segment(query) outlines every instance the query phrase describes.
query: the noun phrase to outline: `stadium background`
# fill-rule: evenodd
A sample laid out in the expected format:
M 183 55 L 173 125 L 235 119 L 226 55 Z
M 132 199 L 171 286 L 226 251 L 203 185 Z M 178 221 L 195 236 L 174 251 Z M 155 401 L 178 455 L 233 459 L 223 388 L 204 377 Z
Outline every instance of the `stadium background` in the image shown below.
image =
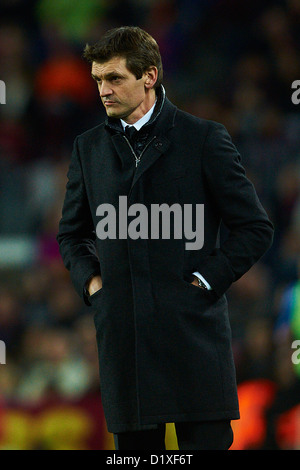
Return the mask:
M 160 45 L 164 66 L 164 84 L 169 98 L 179 107 L 198 116 L 219 121 L 226 126 L 242 155 L 244 165 L 275 227 L 274 245 L 261 261 L 231 287 L 228 296 L 241 409 L 241 420 L 234 422 L 235 440 L 232 449 L 300 449 L 300 371 L 292 356 L 300 358 L 292 347 L 293 340 L 300 340 L 300 286 L 299 282 L 300 224 L 299 158 L 300 154 L 300 107 L 291 102 L 291 83 L 300 78 L 300 1 L 180 0 L 89 0 L 80 3 L 69 0 L 0 0 L 0 79 L 6 83 L 6 105 L 0 105 L 0 338 L 6 345 L 6 364 L 0 365 L 0 449 L 113 449 L 112 440 L 106 429 L 100 400 L 98 368 L 92 311 L 83 305 L 74 290 L 59 255 L 55 237 L 64 195 L 69 158 L 75 135 L 103 121 L 103 110 L 88 67 L 80 58 L 86 42 L 94 42 L 109 28 L 129 24 L 139 25 L 154 36 Z M 167 440 L 169 449 L 176 449 L 174 430 L 170 423 Z

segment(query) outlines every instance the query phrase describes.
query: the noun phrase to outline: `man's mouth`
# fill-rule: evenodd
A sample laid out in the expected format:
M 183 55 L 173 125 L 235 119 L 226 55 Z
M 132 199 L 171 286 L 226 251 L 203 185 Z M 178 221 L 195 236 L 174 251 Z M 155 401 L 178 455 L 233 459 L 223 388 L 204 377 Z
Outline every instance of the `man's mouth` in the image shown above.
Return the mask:
M 109 106 L 114 104 L 117 102 L 110 100 L 106 100 L 105 102 L 104 100 L 104 105 L 107 106 Z

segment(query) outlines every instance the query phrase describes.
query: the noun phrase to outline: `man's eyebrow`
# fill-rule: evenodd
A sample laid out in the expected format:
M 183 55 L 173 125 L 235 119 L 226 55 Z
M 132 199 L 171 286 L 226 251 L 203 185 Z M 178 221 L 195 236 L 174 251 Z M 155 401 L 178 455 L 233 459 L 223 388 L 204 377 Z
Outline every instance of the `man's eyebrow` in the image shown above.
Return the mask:
M 104 79 L 108 80 L 112 78 L 118 76 L 116 77 L 124 78 L 124 75 L 121 74 L 117 72 L 112 71 L 114 72 L 106 73 L 108 74 L 104 75 Z M 102 78 L 98 76 L 91 73 L 92 78 L 97 81 L 97 80 L 101 80 Z
M 96 81 L 100 79 L 100 78 L 92 73 L 91 72 L 91 76 L 95 81 L 96 79 Z

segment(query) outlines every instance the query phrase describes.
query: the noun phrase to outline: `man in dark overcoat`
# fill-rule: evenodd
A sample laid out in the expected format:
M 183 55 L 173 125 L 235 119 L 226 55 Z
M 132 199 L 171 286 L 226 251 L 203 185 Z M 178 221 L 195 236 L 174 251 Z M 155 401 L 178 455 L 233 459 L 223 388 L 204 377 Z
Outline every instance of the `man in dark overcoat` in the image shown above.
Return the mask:
M 241 165 L 240 155 L 223 125 L 196 117 L 180 110 L 169 101 L 162 85 L 162 67 L 158 44 L 149 34 L 137 27 L 123 27 L 108 31 L 98 43 L 86 47 L 84 56 L 91 64 L 91 71 L 107 114 L 105 122 L 75 138 L 58 237 L 62 258 L 78 293 L 88 305 L 93 307 L 99 358 L 101 394 L 108 430 L 114 434 L 117 449 L 164 449 L 165 422 L 175 423 L 179 449 L 228 449 L 232 442 L 231 420 L 239 418 L 237 393 L 226 292 L 233 282 L 240 278 L 271 246 L 273 227 Z M 226 228 L 226 237 L 220 237 L 221 220 Z

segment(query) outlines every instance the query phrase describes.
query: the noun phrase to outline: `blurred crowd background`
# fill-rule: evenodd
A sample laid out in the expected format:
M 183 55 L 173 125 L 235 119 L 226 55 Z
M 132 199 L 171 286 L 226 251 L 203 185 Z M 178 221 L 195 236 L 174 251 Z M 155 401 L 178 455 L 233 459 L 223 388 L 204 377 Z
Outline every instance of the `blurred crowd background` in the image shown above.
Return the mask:
M 76 135 L 101 122 L 105 116 L 87 64 L 81 58 L 86 42 L 93 43 L 108 29 L 126 24 L 140 26 L 154 36 L 159 44 L 164 64 L 164 84 L 168 97 L 179 107 L 200 117 L 218 121 L 226 126 L 241 154 L 243 163 L 276 229 L 273 247 L 252 269 L 230 288 L 228 296 L 241 409 L 241 420 L 234 422 L 235 440 L 232 449 L 300 449 L 300 352 L 300 106 L 292 103 L 292 83 L 300 78 L 300 0 L 272 1 L 262 0 L 99 0 L 0 0 L 0 79 L 6 83 L 6 104 L 0 105 L 0 340 L 6 344 L 6 364 L 0 364 L 0 449 L 113 449 L 111 436 L 107 433 L 101 405 L 96 344 L 92 310 L 84 305 L 75 292 L 60 257 L 56 237 L 65 190 L 66 178 L 73 141 Z M 170 448 L 177 448 L 171 424 L 168 437 Z

